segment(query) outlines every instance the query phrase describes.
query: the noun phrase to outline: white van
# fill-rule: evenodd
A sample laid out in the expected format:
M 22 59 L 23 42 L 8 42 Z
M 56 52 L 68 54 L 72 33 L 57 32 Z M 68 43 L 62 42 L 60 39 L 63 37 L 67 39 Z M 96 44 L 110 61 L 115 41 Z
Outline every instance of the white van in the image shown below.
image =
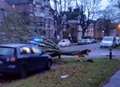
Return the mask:
M 116 38 L 113 36 L 107 36 L 103 37 L 103 38 L 100 44 L 100 47 L 115 47 L 116 45 Z
M 115 37 L 116 41 L 116 45 L 119 46 L 120 44 L 120 37 L 116 36 L 118 37 Z

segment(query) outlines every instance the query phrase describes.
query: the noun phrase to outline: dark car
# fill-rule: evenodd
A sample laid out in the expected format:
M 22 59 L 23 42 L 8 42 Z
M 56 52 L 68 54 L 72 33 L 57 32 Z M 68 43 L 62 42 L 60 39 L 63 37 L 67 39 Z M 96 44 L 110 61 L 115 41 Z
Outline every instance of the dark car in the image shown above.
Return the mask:
M 5 74 L 17 74 L 22 77 L 25 77 L 26 76 L 28 72 L 41 70 L 46 69 L 50 69 L 50 68 L 52 64 L 52 60 L 50 56 L 42 51 L 43 50 L 38 47 L 38 46 L 30 44 L 1 44 L 0 47 L 0 73 Z

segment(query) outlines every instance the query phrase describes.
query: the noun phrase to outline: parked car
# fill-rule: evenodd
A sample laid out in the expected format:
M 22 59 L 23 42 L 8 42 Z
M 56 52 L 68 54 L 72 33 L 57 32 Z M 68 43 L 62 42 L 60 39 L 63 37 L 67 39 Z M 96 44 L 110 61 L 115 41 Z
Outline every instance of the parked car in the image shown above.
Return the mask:
M 36 71 L 46 69 L 50 69 L 50 68 L 52 64 L 52 60 L 50 56 L 48 54 L 44 53 L 44 51 L 42 49 L 35 45 L 31 44 L 1 44 L 0 47 L 0 73 L 5 74 L 17 74 L 22 77 L 25 77 L 27 74 L 28 73 L 32 71 Z
M 79 45 L 83 45 L 87 44 L 96 43 L 96 40 L 94 39 L 85 38 L 87 39 L 82 38 L 84 39 L 82 39 L 79 41 L 78 42 Z
M 120 37 L 116 36 L 118 37 L 115 37 L 117 47 L 118 46 L 120 45 Z
M 115 47 L 116 45 L 116 40 L 114 36 L 107 36 L 103 37 L 103 38 L 100 44 L 100 47 Z
M 58 44 L 58 46 L 63 47 L 72 45 L 71 44 L 71 43 L 69 39 L 62 39 Z

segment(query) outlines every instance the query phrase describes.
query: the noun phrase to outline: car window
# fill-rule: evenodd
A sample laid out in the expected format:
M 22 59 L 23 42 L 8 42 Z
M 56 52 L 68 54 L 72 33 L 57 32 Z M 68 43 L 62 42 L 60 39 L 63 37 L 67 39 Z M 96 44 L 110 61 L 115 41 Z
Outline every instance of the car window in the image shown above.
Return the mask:
M 12 48 L 0 47 L 0 55 L 5 56 L 13 56 L 15 51 L 15 50 L 16 49 Z
M 103 40 L 108 41 L 112 41 L 114 39 L 109 37 L 108 38 L 104 38 Z
M 42 50 L 40 48 L 36 47 L 32 47 L 32 49 L 31 49 L 34 54 L 42 54 Z
M 28 47 L 23 47 L 21 48 L 20 49 L 20 54 L 31 54 L 32 53 L 30 48 Z

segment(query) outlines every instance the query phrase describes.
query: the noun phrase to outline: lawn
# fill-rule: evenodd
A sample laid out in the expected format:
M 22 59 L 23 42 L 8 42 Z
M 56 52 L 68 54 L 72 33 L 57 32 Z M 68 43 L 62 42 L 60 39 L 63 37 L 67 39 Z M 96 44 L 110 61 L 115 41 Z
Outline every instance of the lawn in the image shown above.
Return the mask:
M 96 59 L 94 63 L 82 62 L 77 62 L 73 60 L 62 61 L 64 62 L 60 64 L 57 69 L 53 69 L 49 71 L 47 71 L 43 73 L 37 74 L 33 76 L 31 76 L 23 80 L 19 80 L 13 81 L 6 83 L 2 83 L 1 82 L 0 87 L 99 87 L 101 83 L 102 83 L 110 77 L 113 73 L 114 72 L 118 69 L 119 69 L 120 65 L 120 61 L 118 60 L 99 59 Z M 63 75 L 68 75 L 68 77 L 63 79 L 63 78 L 60 77 Z

